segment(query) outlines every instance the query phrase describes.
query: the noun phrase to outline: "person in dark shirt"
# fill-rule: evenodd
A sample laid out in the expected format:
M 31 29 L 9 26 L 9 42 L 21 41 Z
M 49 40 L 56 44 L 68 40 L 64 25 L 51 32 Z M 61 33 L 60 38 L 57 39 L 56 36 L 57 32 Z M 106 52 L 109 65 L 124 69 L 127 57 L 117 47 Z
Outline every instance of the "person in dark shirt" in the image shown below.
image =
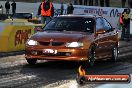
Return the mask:
M 7 15 L 9 15 L 10 5 L 9 1 L 8 0 L 5 4 L 6 12 Z
M 67 14 L 73 14 L 73 12 L 74 8 L 72 4 L 70 3 L 67 8 Z
M 11 3 L 12 9 L 12 14 L 14 15 L 16 12 L 16 4 L 14 0 L 13 1 L 12 5 Z

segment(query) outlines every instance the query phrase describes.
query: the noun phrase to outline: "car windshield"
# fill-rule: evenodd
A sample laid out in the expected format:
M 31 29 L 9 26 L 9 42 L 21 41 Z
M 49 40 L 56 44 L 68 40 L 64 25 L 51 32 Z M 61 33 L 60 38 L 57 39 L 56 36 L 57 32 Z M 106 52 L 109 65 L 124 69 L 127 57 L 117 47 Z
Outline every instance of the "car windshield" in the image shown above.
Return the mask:
M 73 17 L 57 17 L 55 18 L 48 23 L 44 28 L 45 31 L 71 31 L 86 32 L 93 32 L 94 28 L 94 19 L 92 18 L 75 17 L 71 18 Z

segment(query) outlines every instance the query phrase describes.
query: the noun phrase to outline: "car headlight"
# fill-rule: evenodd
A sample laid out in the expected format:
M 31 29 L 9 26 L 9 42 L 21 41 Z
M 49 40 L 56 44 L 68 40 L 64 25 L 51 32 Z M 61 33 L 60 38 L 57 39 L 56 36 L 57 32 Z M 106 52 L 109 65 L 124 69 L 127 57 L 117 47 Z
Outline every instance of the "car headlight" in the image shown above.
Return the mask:
M 83 45 L 83 43 L 79 42 L 72 42 L 70 43 L 66 43 L 66 47 L 82 47 Z
M 26 42 L 28 43 L 26 44 L 31 45 L 37 45 L 37 41 L 31 40 L 30 40 Z

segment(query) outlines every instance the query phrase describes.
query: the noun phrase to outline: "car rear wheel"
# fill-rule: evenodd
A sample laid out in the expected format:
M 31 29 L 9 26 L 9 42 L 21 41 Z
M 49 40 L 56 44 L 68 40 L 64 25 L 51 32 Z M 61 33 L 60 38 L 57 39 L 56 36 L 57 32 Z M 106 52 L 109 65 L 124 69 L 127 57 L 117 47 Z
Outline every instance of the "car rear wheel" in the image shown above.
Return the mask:
M 112 50 L 112 56 L 111 61 L 115 61 L 113 62 L 117 61 L 118 57 L 118 47 L 114 47 Z
M 88 53 L 88 65 L 92 67 L 94 65 L 95 59 L 95 46 L 91 46 Z
M 37 60 L 38 59 L 26 59 L 28 63 L 28 64 L 32 65 L 36 64 Z

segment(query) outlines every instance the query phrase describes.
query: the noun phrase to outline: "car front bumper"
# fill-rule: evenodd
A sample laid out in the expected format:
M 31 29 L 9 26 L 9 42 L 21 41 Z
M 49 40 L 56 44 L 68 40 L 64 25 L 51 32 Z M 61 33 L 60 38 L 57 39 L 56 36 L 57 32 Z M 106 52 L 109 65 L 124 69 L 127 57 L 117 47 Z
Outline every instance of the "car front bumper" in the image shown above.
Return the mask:
M 26 47 L 26 51 L 25 56 L 26 59 L 31 59 L 46 60 L 60 60 L 75 61 L 83 61 L 87 60 L 88 52 L 88 50 L 87 49 L 73 48 L 51 48 L 53 49 L 49 48 L 37 48 L 31 47 L 33 48 L 29 47 Z

